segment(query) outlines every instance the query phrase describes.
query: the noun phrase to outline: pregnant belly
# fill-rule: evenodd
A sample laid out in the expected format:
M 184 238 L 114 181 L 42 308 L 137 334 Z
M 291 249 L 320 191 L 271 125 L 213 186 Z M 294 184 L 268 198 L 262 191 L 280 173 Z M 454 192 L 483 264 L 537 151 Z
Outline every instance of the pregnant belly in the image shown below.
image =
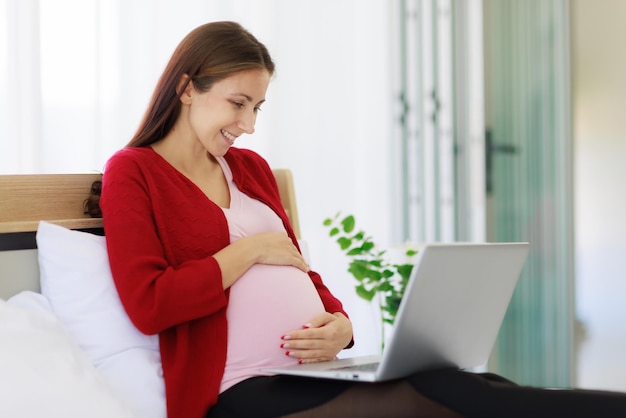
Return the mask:
M 227 312 L 228 326 L 228 341 L 227 362 L 221 391 L 247 377 L 262 374 L 258 371 L 265 367 L 292 364 L 298 361 L 285 355 L 285 350 L 281 348 L 281 336 L 290 331 L 299 329 L 314 317 L 325 311 L 320 298 L 308 275 L 295 267 L 285 266 L 255 265 L 244 274 L 230 289 L 229 304 Z

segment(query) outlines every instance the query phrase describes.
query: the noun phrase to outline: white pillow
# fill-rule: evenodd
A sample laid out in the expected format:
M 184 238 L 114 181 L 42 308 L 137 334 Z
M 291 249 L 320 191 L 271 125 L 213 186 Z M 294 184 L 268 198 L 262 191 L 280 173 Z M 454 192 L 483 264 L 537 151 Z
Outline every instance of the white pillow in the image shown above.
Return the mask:
M 158 336 L 147 336 L 138 331 L 130 321 L 120 301 L 112 279 L 104 237 L 84 232 L 75 231 L 47 222 L 41 221 L 36 235 L 42 294 L 48 298 L 54 312 L 65 326 L 71 336 L 86 353 L 103 376 L 121 396 L 129 402 L 140 416 L 151 418 L 166 418 L 165 392 L 160 359 Z
M 0 416 L 15 418 L 47 417 L 52 418 L 137 418 L 138 416 L 116 396 L 91 364 L 85 355 L 69 337 L 62 325 L 49 309 L 46 299 L 42 295 L 32 292 L 23 292 L 6 301 L 0 299 Z

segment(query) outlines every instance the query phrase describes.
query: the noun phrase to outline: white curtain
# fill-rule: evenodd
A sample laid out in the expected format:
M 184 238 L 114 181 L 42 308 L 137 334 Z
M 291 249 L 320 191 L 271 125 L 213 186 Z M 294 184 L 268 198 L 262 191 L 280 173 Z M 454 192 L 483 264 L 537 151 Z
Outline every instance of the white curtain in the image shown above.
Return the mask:
M 0 163 L 2 172 L 6 173 L 32 170 L 40 159 L 40 152 L 35 146 L 41 134 L 40 126 L 41 112 L 40 73 L 38 11 L 36 0 L 10 2 L 5 1 L 0 9 L 0 143 Z
M 357 346 L 351 353 L 374 352 L 379 346 L 372 308 L 355 296 L 351 276 L 346 272 L 347 262 L 321 224 L 324 218 L 339 211 L 356 214 L 357 222 L 383 246 L 393 245 L 391 208 L 398 203 L 393 191 L 390 163 L 394 143 L 393 126 L 397 117 L 393 103 L 397 96 L 391 81 L 391 16 L 397 1 L 267 0 L 0 0 L 0 174 L 101 172 L 108 157 L 128 141 L 139 122 L 160 73 L 177 43 L 194 27 L 211 20 L 238 20 L 268 46 L 276 61 L 278 69 L 254 135 L 240 140 L 238 146 L 255 149 L 265 156 L 273 167 L 288 167 L 294 172 L 302 231 L 310 247 L 314 268 L 320 272 L 334 292 L 343 300 L 354 321 Z
M 0 89 L 2 100 L 0 133 L 2 140 L 1 173 L 25 173 L 80 172 L 101 171 L 108 156 L 128 141 L 139 121 L 158 77 L 178 41 L 195 26 L 210 20 L 233 19 L 256 22 L 250 30 L 267 23 L 268 19 L 252 1 L 225 2 L 146 0 L 123 1 L 113 0 L 3 0 L 0 13 L 1 43 Z

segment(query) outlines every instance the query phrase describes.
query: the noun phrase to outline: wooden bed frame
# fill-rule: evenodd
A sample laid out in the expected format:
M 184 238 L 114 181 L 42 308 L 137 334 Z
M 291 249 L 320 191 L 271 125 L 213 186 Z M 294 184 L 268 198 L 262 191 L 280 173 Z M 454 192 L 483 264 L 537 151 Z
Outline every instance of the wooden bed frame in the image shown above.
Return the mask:
M 92 183 L 101 178 L 101 174 L 38 174 L 36 175 L 0 175 L 0 298 L 6 299 L 22 290 L 39 291 L 39 275 L 37 259 L 35 235 L 40 219 L 72 229 L 81 230 L 102 234 L 102 219 L 89 217 L 85 212 L 84 203 L 89 195 Z M 278 184 L 282 202 L 290 219 L 297 238 L 301 239 L 293 178 L 290 170 L 286 169 L 273 169 Z

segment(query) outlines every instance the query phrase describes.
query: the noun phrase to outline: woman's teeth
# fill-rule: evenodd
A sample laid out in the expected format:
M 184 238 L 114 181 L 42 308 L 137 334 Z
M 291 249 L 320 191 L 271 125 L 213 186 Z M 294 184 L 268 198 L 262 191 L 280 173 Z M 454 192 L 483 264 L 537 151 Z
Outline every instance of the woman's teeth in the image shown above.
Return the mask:
M 234 142 L 235 142 L 236 138 L 235 136 L 224 130 L 221 130 L 221 132 L 229 141 Z

